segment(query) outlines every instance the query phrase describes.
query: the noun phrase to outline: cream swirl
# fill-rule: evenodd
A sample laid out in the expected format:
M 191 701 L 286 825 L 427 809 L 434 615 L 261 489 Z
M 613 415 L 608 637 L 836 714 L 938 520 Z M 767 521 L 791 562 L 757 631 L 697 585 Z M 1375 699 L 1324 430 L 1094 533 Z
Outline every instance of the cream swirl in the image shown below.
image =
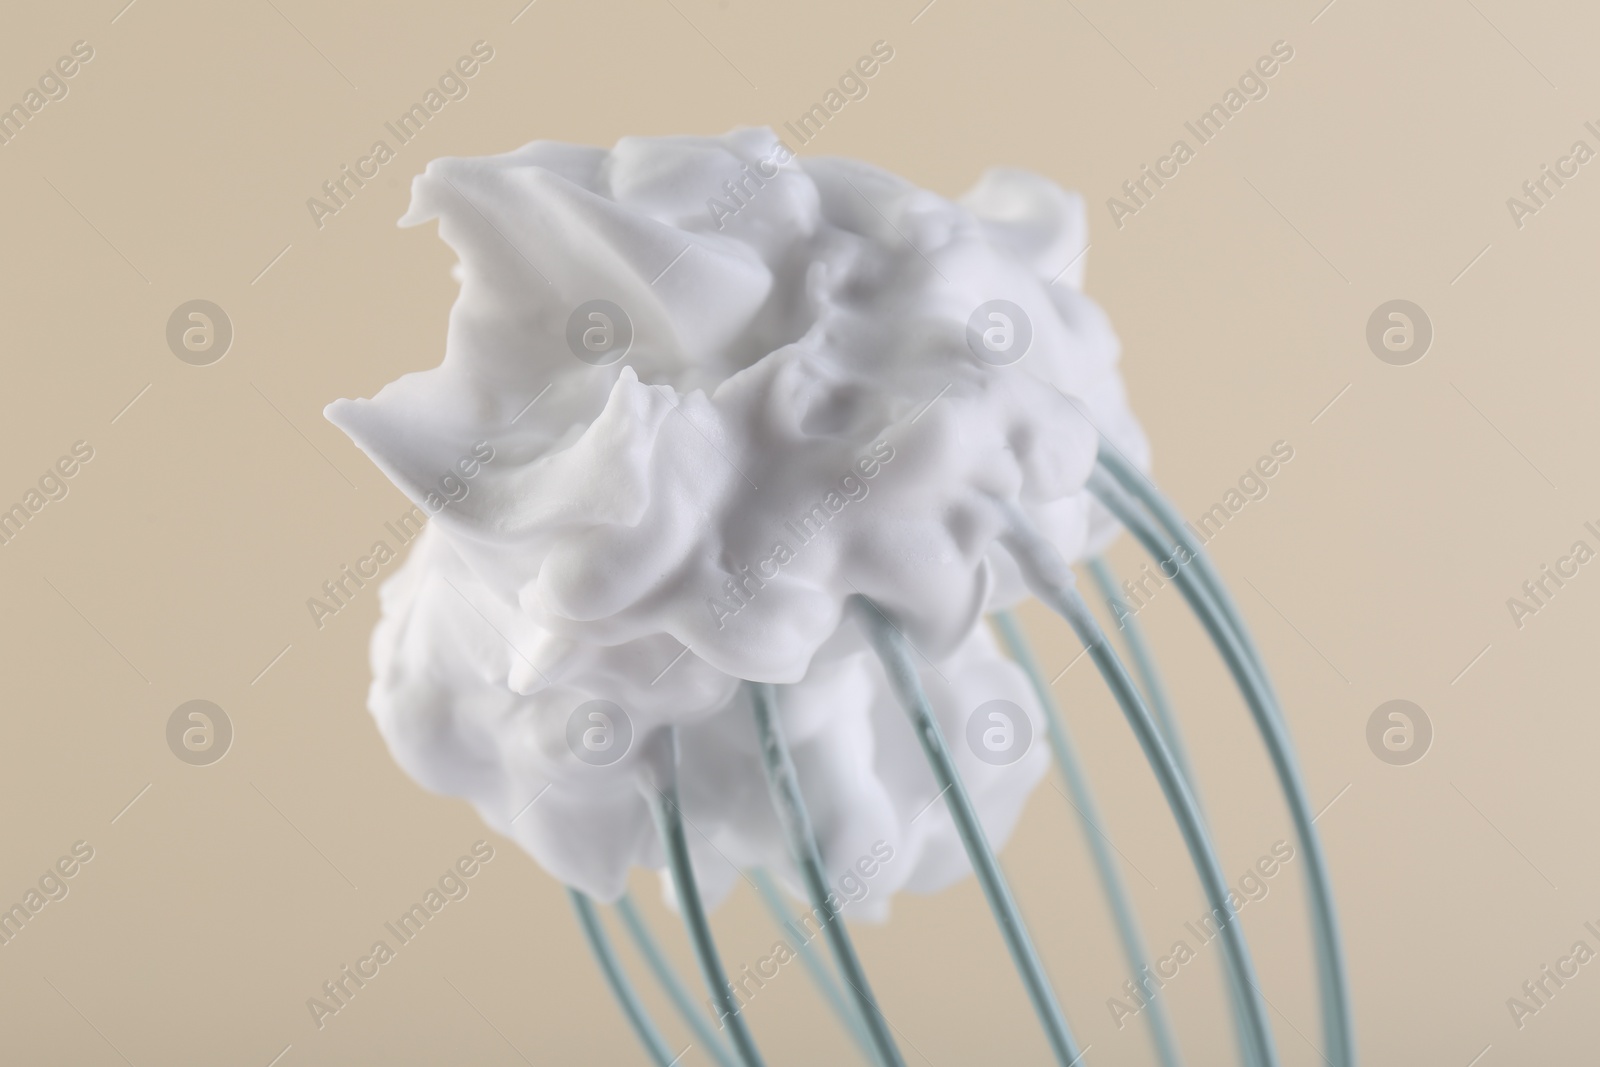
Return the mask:
M 790 159 L 769 130 L 742 130 L 720 138 L 628 138 L 610 151 L 542 142 L 496 158 L 435 160 L 416 181 L 406 225 L 434 219 L 459 256 L 460 294 L 451 313 L 443 364 L 389 383 L 372 400 L 336 401 L 327 411 L 407 494 L 418 500 L 472 441 L 492 440 L 498 460 L 438 522 L 477 574 L 545 631 L 603 646 L 667 634 L 724 674 L 773 682 L 795 682 L 839 624 L 845 598 L 859 591 L 900 622 L 916 645 L 936 657 L 958 646 L 985 608 L 1021 598 L 1021 585 L 995 541 L 1003 521 L 995 499 L 1015 504 L 1071 559 L 1111 530 L 1083 489 L 1101 431 L 1142 464 L 1147 450 L 1115 369 L 1117 342 L 1102 311 L 1079 290 L 1085 240 L 1082 201 L 1039 176 L 994 169 L 956 203 L 858 161 Z M 1021 360 L 995 359 L 972 342 L 988 330 L 998 300 Z M 895 457 L 870 484 L 859 467 L 877 449 Z M 706 204 L 743 189 L 742 208 L 730 216 Z

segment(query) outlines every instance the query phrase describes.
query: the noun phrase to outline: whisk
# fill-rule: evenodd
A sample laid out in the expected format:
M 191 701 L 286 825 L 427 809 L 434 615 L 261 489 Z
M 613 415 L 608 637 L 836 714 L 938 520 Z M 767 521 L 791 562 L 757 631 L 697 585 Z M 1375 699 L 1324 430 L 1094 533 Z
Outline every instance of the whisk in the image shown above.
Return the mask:
M 1253 639 L 1196 536 L 1145 474 L 1146 449 L 1114 371 L 1115 336 L 1079 288 L 1085 242 L 1081 202 L 1031 174 L 993 170 L 957 205 L 859 163 L 827 160 L 772 168 L 751 163 L 794 157 L 768 130 L 712 138 L 626 139 L 610 152 L 541 142 L 486 161 L 436 161 L 416 183 L 409 223 L 435 217 L 463 258 L 445 365 L 390 384 L 372 401 L 339 401 L 327 411 L 412 498 L 450 497 L 384 593 L 384 618 L 374 636 L 372 708 L 397 758 L 427 786 L 466 796 L 562 880 L 604 977 L 652 1063 L 678 1062 L 614 951 L 597 908 L 612 899 L 634 946 L 699 1045 L 723 1067 L 765 1063 L 744 1012 L 756 974 L 730 975 L 716 946 L 709 908 L 730 886 L 696 858 L 690 828 L 731 868 L 745 869 L 832 1010 L 870 1064 L 905 1062 L 851 938 L 827 862 L 877 824 L 891 826 L 911 858 L 898 883 L 931 890 L 973 871 L 1057 1064 L 1070 1067 L 1083 1056 L 995 854 L 1046 761 L 1025 751 L 1004 773 L 948 743 L 967 695 L 995 696 L 1018 667 L 1027 683 L 1011 695 L 1036 707 L 1081 820 L 1160 1063 L 1183 1061 L 1132 905 L 1100 835 L 1090 782 L 1009 606 L 1031 593 L 1068 623 L 1120 706 L 1177 822 L 1219 934 L 1242 1063 L 1273 1067 L 1279 1062 L 1263 997 L 1152 654 L 1099 552 L 1126 528 L 1191 606 L 1241 692 L 1274 767 L 1306 866 L 1327 1061 L 1349 1067 L 1356 1053 L 1329 876 L 1280 705 Z M 629 866 L 663 865 L 706 990 L 705 1012 L 623 891 Z M 1083 558 L 1125 641 L 1132 674 L 1076 588 L 1072 559 Z M 699 195 L 735 196 L 740 209 L 724 235 L 725 213 L 697 218 Z M 881 762 L 850 762 L 828 731 L 850 732 Z M 998 669 L 985 610 L 1017 667 Z M 725 849 L 685 809 L 712 809 Z M 797 928 L 777 883 L 809 904 Z M 1001 734 L 1032 727 L 1028 710 L 1016 705 Z M 529 823 L 514 825 L 557 782 L 563 786 Z M 495 436 L 490 463 L 463 443 Z M 481 620 L 501 643 L 464 635 Z M 771 807 L 753 805 L 745 791 L 764 788 Z M 945 680 L 947 692 L 929 694 L 926 672 Z
M 1147 479 L 1103 442 L 1091 489 L 1157 561 L 1177 563 L 1170 574 L 1222 656 L 1252 713 L 1279 779 L 1307 865 L 1327 1060 L 1342 1067 L 1355 1061 L 1343 959 L 1326 864 L 1280 709 L 1253 640 L 1212 564 L 1182 518 Z M 1244 1063 L 1266 1066 L 1278 1061 L 1254 969 L 1186 765 L 1181 738 L 1145 641 L 1103 558 L 1090 561 L 1090 572 L 1118 621 L 1143 688 L 1142 692 L 1076 589 L 1072 572 L 1049 544 L 1019 520 L 1006 537 L 1038 598 L 1072 626 L 1128 719 L 1177 819 L 1223 939 L 1231 999 Z M 948 798 L 971 862 L 1058 1063 L 1073 1064 L 1081 1056 L 923 694 L 909 646 L 892 621 L 863 598 L 856 605 L 857 618 L 892 677 L 938 781 Z M 821 925 L 839 971 L 838 981 L 818 967 L 810 970 L 826 1001 L 874 1064 L 904 1063 L 844 926 L 832 918 L 824 867 L 785 742 L 773 712 L 773 687 L 755 682 L 751 687 L 773 801 L 782 818 L 789 848 L 805 879 L 813 913 L 831 916 Z M 619 905 L 632 939 L 697 1039 L 723 1067 L 751 1067 L 762 1062 L 722 965 L 697 894 L 670 772 L 654 785 L 654 806 L 692 945 L 729 1040 L 712 1031 L 628 900 Z M 1148 1002 L 1145 1015 L 1161 1064 L 1183 1063 L 1161 996 L 1149 976 L 1149 960 L 1128 896 L 1097 828 L 1096 804 L 1065 725 L 1014 615 L 1004 610 L 992 618 L 1014 658 L 1023 667 L 1047 711 L 1051 745 L 1080 817 L 1127 959 Z M 573 903 L 606 979 L 647 1051 L 663 1067 L 675 1059 L 616 960 L 588 897 L 573 889 Z M 786 922 L 786 908 L 766 882 L 765 901 L 779 923 Z

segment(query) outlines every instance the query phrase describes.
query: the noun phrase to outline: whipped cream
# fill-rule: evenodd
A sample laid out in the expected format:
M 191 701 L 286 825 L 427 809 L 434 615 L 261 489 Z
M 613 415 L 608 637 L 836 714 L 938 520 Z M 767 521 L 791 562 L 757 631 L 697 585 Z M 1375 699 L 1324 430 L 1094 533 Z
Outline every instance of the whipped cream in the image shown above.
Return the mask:
M 606 150 L 539 141 L 501 157 L 435 160 L 416 181 L 405 225 L 434 219 L 459 257 L 460 296 L 452 310 L 443 364 L 389 383 L 372 400 L 336 401 L 326 412 L 414 500 L 476 440 L 490 439 L 499 457 L 470 498 L 437 519 L 475 570 L 546 629 L 603 645 L 667 633 L 724 673 L 767 682 L 796 682 L 839 623 L 844 598 L 858 591 L 872 598 L 930 656 L 954 649 L 984 609 L 1023 598 L 1022 584 L 995 542 L 1003 522 L 994 498 L 1015 503 L 1071 559 L 1112 528 L 1083 490 L 1101 430 L 1139 463 L 1147 453 L 1114 367 L 1119 346 L 1102 311 L 1077 288 L 1086 237 L 1082 202 L 1040 176 L 993 169 L 957 204 L 858 161 L 800 159 L 778 168 L 737 215 L 714 224 L 703 203 L 771 157 L 778 141 L 768 130 L 742 130 L 721 138 L 629 138 Z M 745 562 L 767 558 L 797 509 L 821 498 L 880 439 L 897 454 L 862 506 L 846 508 L 731 623 L 707 606 Z M 1032 338 L 1022 361 L 999 368 L 974 358 L 966 333 L 973 311 L 1000 298 L 1026 313 Z M 632 337 L 624 359 L 601 367 L 576 357 L 567 337 L 573 311 L 601 299 L 625 312 Z
M 746 686 L 691 655 L 662 673 L 680 646 L 661 634 L 610 647 L 573 641 L 543 630 L 479 579 L 437 524 L 430 524 L 380 592 L 383 613 L 372 639 L 370 708 L 396 761 L 424 787 L 468 799 L 491 827 L 516 841 L 557 878 L 605 901 L 621 896 L 630 867 L 662 868 L 664 859 L 639 782 L 650 735 L 669 724 L 679 725 L 680 797 L 698 880 L 709 903 L 719 901 L 738 880 L 738 869 L 767 865 L 798 898 L 804 895 L 770 801 Z M 873 893 L 850 911 L 868 919 L 885 916 L 889 895 L 902 888 L 931 893 L 967 871 L 966 854 L 908 721 L 858 628 L 850 621 L 819 651 L 804 678 L 779 690 L 779 710 L 825 860 L 832 875 L 885 842 L 893 857 L 873 879 Z M 923 683 L 991 841 L 1006 840 L 1030 792 L 1048 768 L 1044 718 L 1024 674 L 1000 653 L 987 628 L 979 626 L 943 659 L 922 665 Z M 1015 762 L 995 766 L 964 741 L 973 710 L 999 699 L 1026 715 L 1033 742 Z M 572 727 L 583 709 L 598 701 L 612 703 L 610 727 L 625 735 L 625 749 L 603 762 L 585 762 Z
M 540 141 L 499 157 L 435 160 L 415 182 L 407 226 L 434 220 L 460 259 L 443 363 L 387 384 L 372 400 L 337 400 L 326 411 L 410 498 L 420 501 L 473 443 L 489 440 L 496 454 L 466 497 L 441 512 L 383 591 L 383 619 L 374 635 L 371 707 L 398 761 L 425 786 L 466 797 L 561 880 L 612 900 L 631 865 L 662 866 L 634 765 L 640 741 L 667 724 L 680 725 L 683 801 L 700 875 L 712 900 L 750 863 L 789 870 L 763 777 L 742 679 L 785 683 L 779 706 L 827 859 L 847 862 L 883 839 L 897 854 L 875 884 L 929 890 L 960 876 L 967 862 L 936 791 L 903 714 L 845 607 L 852 594 L 868 596 L 925 656 L 926 686 L 994 842 L 1002 841 L 1047 763 L 1042 744 L 1003 768 L 976 759 L 960 740 L 973 709 L 1000 698 L 1024 710 L 1042 739 L 1044 721 L 1023 676 L 997 653 L 980 616 L 1026 595 L 1016 567 L 997 542 L 1010 514 L 1021 513 L 1070 560 L 1101 547 L 1116 527 L 1084 489 L 1101 433 L 1141 466 L 1149 455 L 1115 369 L 1119 345 L 1102 311 L 1080 291 L 1086 238 L 1082 200 L 1032 173 L 992 169 L 957 203 L 855 160 L 795 159 L 768 129 L 712 137 L 628 138 L 607 150 Z M 601 767 L 575 757 L 568 726 L 591 700 L 623 710 L 633 751 Z M 737 212 L 707 210 L 734 197 Z

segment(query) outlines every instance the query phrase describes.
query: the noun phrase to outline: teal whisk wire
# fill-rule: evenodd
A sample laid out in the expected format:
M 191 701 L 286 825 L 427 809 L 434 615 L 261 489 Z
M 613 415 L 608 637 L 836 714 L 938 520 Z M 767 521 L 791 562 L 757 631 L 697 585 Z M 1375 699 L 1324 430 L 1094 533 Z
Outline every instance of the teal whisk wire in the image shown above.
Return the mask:
M 1081 1055 L 993 850 L 983 830 L 975 808 L 963 784 L 921 683 L 905 636 L 869 601 L 858 595 L 852 598 L 856 613 L 880 659 L 895 692 L 908 715 L 975 872 L 1054 1055 L 1061 1067 L 1073 1067 Z
M 1154 661 L 1154 657 L 1142 628 L 1121 596 L 1114 575 L 1103 558 L 1097 556 L 1088 560 L 1088 569 L 1118 627 L 1130 655 L 1135 673 L 1158 724 L 1161 728 L 1180 770 L 1187 781 L 1204 818 L 1204 807 L 1200 796 L 1198 780 L 1189 761 L 1179 726 Z M 1245 992 L 1224 960 L 1220 960 L 1238 1033 L 1244 1033 L 1243 999 Z M 1241 1058 L 1246 1067 L 1257 1067 L 1250 1043 L 1240 1043 Z
M 1280 704 L 1246 624 L 1190 528 L 1144 476 L 1104 442 L 1088 487 L 1153 557 L 1163 562 L 1162 576 L 1176 584 L 1227 665 L 1263 738 L 1306 858 L 1327 1050 L 1332 1067 L 1353 1067 L 1354 1046 L 1344 968 L 1325 861 Z M 1080 596 L 1064 559 L 1017 516 L 1005 540 L 1035 593 L 1073 628 L 1121 706 L 1171 806 L 1218 922 L 1241 1042 L 1251 1067 L 1275 1067 L 1277 1061 L 1264 1004 L 1193 785 L 1193 774 L 1147 642 L 1117 592 L 1115 579 L 1102 559 L 1090 560 L 1089 569 L 1116 617 L 1145 693 L 1141 693 Z M 1081 1059 L 1039 958 L 939 728 L 903 634 L 864 597 L 852 604 L 911 722 L 1058 1063 L 1070 1067 Z M 668 727 L 659 739 L 668 758 L 647 765 L 646 797 L 657 825 L 691 944 L 729 1038 L 726 1043 L 710 1028 L 626 897 L 617 907 L 639 950 L 696 1037 L 721 1067 L 765 1067 L 715 946 L 693 871 L 677 793 L 676 732 Z M 1051 744 L 1080 816 L 1125 949 L 1136 973 L 1144 971 L 1144 945 L 1125 887 L 1104 845 L 1092 794 L 1067 728 L 1013 616 L 1001 612 L 994 621 L 1045 706 Z M 900 1067 L 902 1063 L 841 921 L 823 923 L 846 983 L 841 987 L 805 938 L 796 948 L 820 990 L 871 1060 L 883 1067 Z M 751 685 L 773 801 L 814 905 L 827 897 L 819 850 L 775 715 L 772 686 Z M 677 1062 L 632 989 L 588 897 L 572 890 L 572 902 L 601 970 L 635 1032 L 657 1067 Z M 1147 988 L 1147 1019 L 1162 1067 L 1178 1067 L 1180 1061 L 1162 999 Z M 756 884 L 773 915 L 792 933 L 783 904 L 767 874 L 756 871 Z
M 657 1067 L 670 1067 L 678 1058 L 670 1050 L 643 1006 L 620 964 L 605 932 L 593 903 L 581 891 L 568 887 L 568 894 L 591 950 L 614 996 L 635 1033 Z
M 764 1061 L 753 1039 L 718 952 L 693 870 L 679 800 L 677 780 L 678 762 L 676 726 L 668 726 L 658 735 L 660 748 L 644 763 L 649 779 L 641 784 L 660 835 L 682 917 L 704 979 L 743 1067 L 764 1067 Z
M 1270 1026 L 1241 926 L 1227 903 L 1230 890 L 1195 799 L 1154 718 L 1127 671 L 1077 591 L 1072 572 L 1054 546 L 1030 529 L 1018 514 L 1004 540 L 1036 595 L 1071 626 L 1115 696 L 1147 757 L 1177 821 L 1209 903 L 1218 921 L 1224 953 L 1244 992 L 1242 1040 L 1250 1046 L 1262 1067 L 1275 1067 L 1277 1061 Z
M 638 951 L 675 1008 L 700 1044 L 720 1067 L 738 1067 L 737 1062 L 689 993 L 678 974 L 666 957 L 629 895 L 625 893 L 614 906 Z
M 749 872 L 767 909 L 776 923 L 794 938 L 794 946 L 811 979 L 826 1002 L 859 1047 L 865 1058 L 870 1062 L 874 1059 L 872 1045 L 858 1015 L 846 1000 L 842 991 L 810 938 L 802 936 L 795 931 L 791 916 L 780 892 L 769 873 L 760 867 Z
M 1130 970 L 1136 982 L 1150 959 L 1128 894 L 1106 840 L 1090 785 L 1058 705 L 1043 679 L 1027 641 L 1011 611 L 999 611 L 992 617 L 1011 655 L 1026 674 L 1046 716 L 1050 743 L 1062 777 L 1067 785 L 1105 895 L 1108 900 Z M 1163 999 L 1158 990 L 1145 989 L 1148 1027 L 1160 1062 L 1165 1067 L 1178 1067 L 1181 1061 Z
M 826 900 L 831 894 L 818 843 L 799 784 L 798 777 L 778 716 L 775 688 L 770 683 L 748 683 L 766 775 L 775 808 L 795 862 L 836 963 L 847 994 L 851 996 L 870 1041 L 875 1060 L 883 1067 L 903 1067 L 903 1060 L 874 995 L 842 918 L 830 909 Z
M 1197 793 L 1196 781 L 1179 728 L 1142 627 L 1136 620 L 1121 596 L 1114 575 L 1103 558 L 1096 555 L 1087 561 L 1087 569 L 1117 622 L 1136 675 L 1147 700 L 1180 769 Z
M 1353 1067 L 1355 1047 L 1342 949 L 1326 860 L 1279 702 L 1241 617 L 1209 560 L 1170 504 L 1114 448 L 1102 443 L 1099 468 L 1091 475 L 1090 487 L 1154 558 L 1174 562 L 1175 582 L 1224 659 L 1253 716 L 1277 776 L 1305 858 L 1328 1058 L 1335 1067 Z M 1135 500 L 1156 517 L 1154 522 L 1135 505 Z M 1169 535 L 1162 539 L 1155 523 Z

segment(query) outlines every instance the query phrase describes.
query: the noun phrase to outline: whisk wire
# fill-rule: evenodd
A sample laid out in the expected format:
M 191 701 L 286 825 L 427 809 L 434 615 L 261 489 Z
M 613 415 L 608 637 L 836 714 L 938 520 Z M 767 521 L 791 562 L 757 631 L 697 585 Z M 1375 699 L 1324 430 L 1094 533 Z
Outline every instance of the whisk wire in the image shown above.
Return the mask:
M 679 802 L 677 778 L 678 758 L 676 725 L 668 725 L 658 736 L 659 749 L 645 763 L 648 780 L 641 784 L 660 835 L 681 914 L 703 976 L 721 1020 L 744 1067 L 764 1067 L 764 1061 L 754 1041 L 718 953 L 693 868 Z
M 774 921 L 794 939 L 794 946 L 802 963 L 823 999 L 851 1036 L 868 1062 L 874 1062 L 873 1047 L 858 1013 L 850 1004 L 811 939 L 798 932 L 777 886 L 765 868 L 755 868 L 750 873 L 758 892 Z
M 1194 797 L 1157 724 L 1128 673 L 1076 589 L 1071 570 L 1053 546 L 1037 534 L 1017 514 L 1005 540 L 1031 589 L 1043 602 L 1068 622 L 1088 651 L 1122 709 L 1153 770 L 1175 816 L 1217 922 L 1225 956 L 1245 991 L 1242 1040 L 1253 1047 L 1263 1067 L 1275 1067 L 1277 1061 L 1268 1020 L 1241 927 L 1228 903 L 1229 888 Z
M 1157 722 L 1179 768 L 1199 800 L 1195 777 L 1172 705 L 1154 663 L 1153 655 L 1141 625 L 1136 620 L 1118 591 L 1115 575 L 1102 557 L 1096 556 L 1088 560 L 1087 568 L 1097 588 L 1117 622 L 1136 677 Z
M 629 895 L 625 894 L 614 906 L 639 953 L 680 1016 L 702 1046 L 720 1067 L 738 1067 L 737 1061 L 696 1004 L 677 972 L 668 960 Z
M 1062 777 L 1067 785 L 1105 895 L 1132 974 L 1138 976 L 1150 959 L 1128 892 L 1100 828 L 1101 820 L 1093 793 L 1060 709 L 1037 667 L 1030 647 L 1011 611 L 999 611 L 992 617 L 1011 655 L 1026 674 L 1046 716 L 1049 741 Z M 1182 1062 L 1160 990 L 1146 990 L 1146 1022 L 1162 1067 L 1178 1067 Z
M 843 919 L 830 908 L 827 899 L 831 895 L 817 839 L 799 784 L 797 772 L 778 718 L 774 685 L 748 682 L 769 790 L 793 858 L 805 886 L 816 918 L 831 949 L 846 990 L 852 996 L 871 1043 L 875 1060 L 883 1067 L 905 1067 L 887 1022 L 878 1006 Z
M 1327 1058 L 1334 1067 L 1353 1067 L 1355 1055 L 1344 962 L 1326 860 L 1314 824 L 1314 817 L 1279 704 L 1239 613 L 1223 589 L 1218 575 L 1175 511 L 1147 482 L 1110 447 L 1101 447 L 1101 466 L 1091 475 L 1090 488 L 1155 559 L 1176 563 L 1173 579 L 1225 661 L 1254 718 L 1278 778 L 1305 859 L 1318 969 Z M 1157 521 L 1169 536 L 1163 539 L 1155 526 Z M 1143 503 L 1155 521 L 1136 506 Z
M 921 743 L 937 784 L 941 787 L 956 828 L 1054 1054 L 1061 1067 L 1072 1067 L 1081 1056 L 1047 975 L 980 822 L 976 809 L 964 786 L 919 679 L 906 638 L 863 596 L 852 597 L 858 617 L 877 653 Z
M 1254 717 L 1281 785 L 1306 860 L 1328 1057 L 1333 1067 L 1353 1067 L 1354 1051 L 1344 967 L 1324 857 L 1277 696 L 1244 621 L 1189 527 L 1140 472 L 1104 442 L 1088 488 L 1162 565 L 1163 576 L 1175 582 L 1221 655 Z M 1249 1067 L 1275 1067 L 1277 1059 L 1253 966 L 1194 789 L 1192 772 L 1147 643 L 1117 593 L 1115 579 L 1101 559 L 1090 561 L 1091 573 L 1111 606 L 1149 699 L 1144 698 L 1075 588 L 1070 569 L 1049 543 L 1016 516 L 1005 540 L 1033 591 L 1072 627 L 1120 704 L 1172 807 L 1218 922 L 1240 1041 Z M 924 693 L 905 637 L 874 605 L 857 595 L 852 604 L 908 715 L 1058 1063 L 1071 1067 L 1081 1056 Z M 669 726 L 658 739 L 661 749 L 647 765 L 645 795 L 655 820 L 690 940 L 734 1052 L 703 1019 L 627 897 L 617 905 L 624 922 L 657 980 L 719 1067 L 765 1067 L 714 943 L 693 871 L 677 791 L 677 732 Z M 850 994 L 848 998 L 807 944 L 797 946 L 819 987 L 863 1049 L 879 1067 L 904 1067 L 842 922 L 826 906 L 828 891 L 818 845 L 776 715 L 772 686 L 752 683 L 752 699 L 772 796 L 790 847 Z M 1137 974 L 1144 968 L 1143 939 L 1119 873 L 1100 841 L 1093 798 L 1069 733 L 1013 617 L 1003 611 L 994 620 L 1045 707 L 1051 745 L 1077 806 L 1124 948 Z M 676 1062 L 618 962 L 591 900 L 575 889 L 569 893 L 586 938 L 627 1019 L 657 1067 Z M 1178 1067 L 1181 1062 L 1161 998 L 1149 990 L 1145 1002 L 1152 1039 L 1163 1067 Z M 768 877 L 761 875 L 768 906 L 783 923 L 785 911 Z
M 581 891 L 568 887 L 568 895 L 591 950 L 614 996 L 640 1041 L 657 1067 L 671 1067 L 676 1059 L 645 1009 L 620 964 L 602 925 L 592 901 Z
M 1188 783 L 1203 821 L 1207 821 L 1198 780 L 1189 761 L 1179 725 L 1141 625 L 1120 595 L 1115 577 L 1102 556 L 1089 559 L 1087 567 L 1112 616 L 1116 621 L 1133 666 L 1133 671 L 1181 772 Z M 1230 1008 L 1235 1020 L 1235 1032 L 1242 1036 L 1245 1031 L 1243 999 L 1246 993 L 1223 958 L 1219 963 L 1229 995 Z M 1240 1041 L 1239 1052 L 1244 1067 L 1259 1067 L 1251 1043 Z

